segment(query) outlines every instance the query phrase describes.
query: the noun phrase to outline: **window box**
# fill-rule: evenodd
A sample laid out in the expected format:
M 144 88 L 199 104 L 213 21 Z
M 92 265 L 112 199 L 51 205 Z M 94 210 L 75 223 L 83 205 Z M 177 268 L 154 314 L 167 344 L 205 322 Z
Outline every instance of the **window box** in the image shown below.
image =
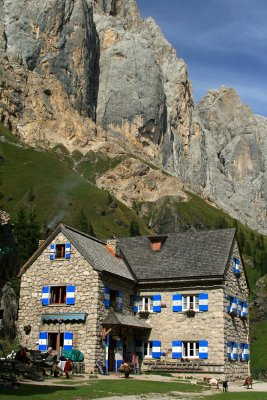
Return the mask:
M 191 310 L 187 310 L 185 313 L 188 318 L 193 318 L 195 316 L 196 312 L 195 311 L 190 309 Z
M 140 318 L 146 319 L 149 318 L 150 312 L 148 311 L 139 311 L 139 314 Z

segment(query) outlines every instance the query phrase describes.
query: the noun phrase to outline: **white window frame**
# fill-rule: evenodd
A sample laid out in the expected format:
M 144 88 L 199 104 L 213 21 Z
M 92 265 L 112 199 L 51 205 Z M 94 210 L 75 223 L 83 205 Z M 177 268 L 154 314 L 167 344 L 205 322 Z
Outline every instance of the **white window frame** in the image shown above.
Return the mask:
M 190 342 L 184 341 L 182 343 L 182 357 L 185 359 L 199 359 L 199 341 L 195 341 Z M 191 348 L 193 351 L 193 355 L 190 355 L 190 352 Z M 189 354 L 189 355 L 186 355 L 185 350 L 187 350 L 187 354 Z
M 182 310 L 183 312 L 191 310 L 197 312 L 199 311 L 199 295 L 197 294 L 195 295 L 182 295 Z M 193 302 L 193 307 L 191 307 L 191 305 Z
M 151 297 L 142 297 L 139 299 L 138 306 L 138 312 L 146 312 L 153 313 L 153 301 Z M 147 302 L 147 306 L 146 304 Z
M 152 358 L 152 341 L 147 341 L 149 342 L 143 342 L 143 358 Z M 149 354 L 145 354 L 145 348 L 147 349 L 147 353 Z

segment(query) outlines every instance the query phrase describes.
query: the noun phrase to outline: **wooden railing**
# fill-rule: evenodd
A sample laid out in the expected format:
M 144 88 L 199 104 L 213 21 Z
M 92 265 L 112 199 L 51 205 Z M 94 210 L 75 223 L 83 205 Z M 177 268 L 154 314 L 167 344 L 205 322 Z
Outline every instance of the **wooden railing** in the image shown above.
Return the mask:
M 165 359 L 167 360 L 143 360 L 143 366 L 147 369 L 151 371 L 173 371 L 171 372 L 180 371 L 186 372 L 189 371 L 201 371 L 202 368 L 200 367 L 199 362 L 198 360 L 194 361 L 182 362 L 178 360 L 169 360 Z

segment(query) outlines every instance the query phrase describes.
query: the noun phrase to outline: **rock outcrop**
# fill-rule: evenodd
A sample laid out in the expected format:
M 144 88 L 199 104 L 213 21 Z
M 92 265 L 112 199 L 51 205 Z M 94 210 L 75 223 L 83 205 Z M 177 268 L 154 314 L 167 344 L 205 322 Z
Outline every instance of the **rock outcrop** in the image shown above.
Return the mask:
M 219 90 L 210 90 L 198 105 L 198 110 L 204 129 L 204 134 L 206 138 L 207 166 L 207 178 L 203 192 L 209 196 L 221 207 L 237 219 L 246 223 L 251 227 L 267 234 L 267 177 L 266 173 L 267 167 L 267 119 L 253 114 L 248 106 L 244 105 L 234 90 L 223 87 Z
M 152 18 L 141 19 L 135 0 L 43 0 L 2 0 L 0 6 L 0 120 L 28 144 L 49 149 L 62 142 L 70 151 L 77 149 L 84 153 L 90 150 L 109 152 L 110 156 L 119 154 L 134 155 L 177 177 L 177 186 L 182 181 L 193 191 L 210 199 L 235 217 L 266 234 L 266 119 L 253 115 L 232 90 L 210 91 L 196 109 L 186 65 L 167 41 Z M 126 196 L 131 203 L 129 192 Z

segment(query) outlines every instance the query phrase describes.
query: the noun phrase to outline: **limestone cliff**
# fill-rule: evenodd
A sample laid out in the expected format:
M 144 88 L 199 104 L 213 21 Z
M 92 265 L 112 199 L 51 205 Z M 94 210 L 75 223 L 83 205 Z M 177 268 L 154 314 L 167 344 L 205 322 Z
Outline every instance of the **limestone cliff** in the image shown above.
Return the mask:
M 121 154 L 131 154 L 164 170 L 177 177 L 177 187 L 181 188 L 185 184 L 194 191 L 210 199 L 233 215 L 256 229 L 266 233 L 266 180 L 265 176 L 266 160 L 266 119 L 253 115 L 231 90 L 211 91 L 200 104 L 198 108 L 195 107 L 186 65 L 167 41 L 152 18 L 141 19 L 135 0 L 43 0 L 1 0 L 0 5 L 0 120 L 29 145 L 50 148 L 61 142 L 71 151 L 77 149 L 86 154 L 88 150 L 109 152 L 110 156 Z M 160 185 L 162 177 L 153 177 L 156 181 L 157 199 L 162 196 Z M 137 197 L 136 193 L 126 191 L 129 184 L 125 188 L 126 203 Z M 110 182 L 104 178 L 98 184 L 110 188 Z M 130 162 L 128 169 L 134 173 L 135 163 Z M 114 190 L 121 197 L 117 186 Z M 179 197 L 182 189 L 176 189 Z M 121 173 L 119 167 L 114 173 Z

